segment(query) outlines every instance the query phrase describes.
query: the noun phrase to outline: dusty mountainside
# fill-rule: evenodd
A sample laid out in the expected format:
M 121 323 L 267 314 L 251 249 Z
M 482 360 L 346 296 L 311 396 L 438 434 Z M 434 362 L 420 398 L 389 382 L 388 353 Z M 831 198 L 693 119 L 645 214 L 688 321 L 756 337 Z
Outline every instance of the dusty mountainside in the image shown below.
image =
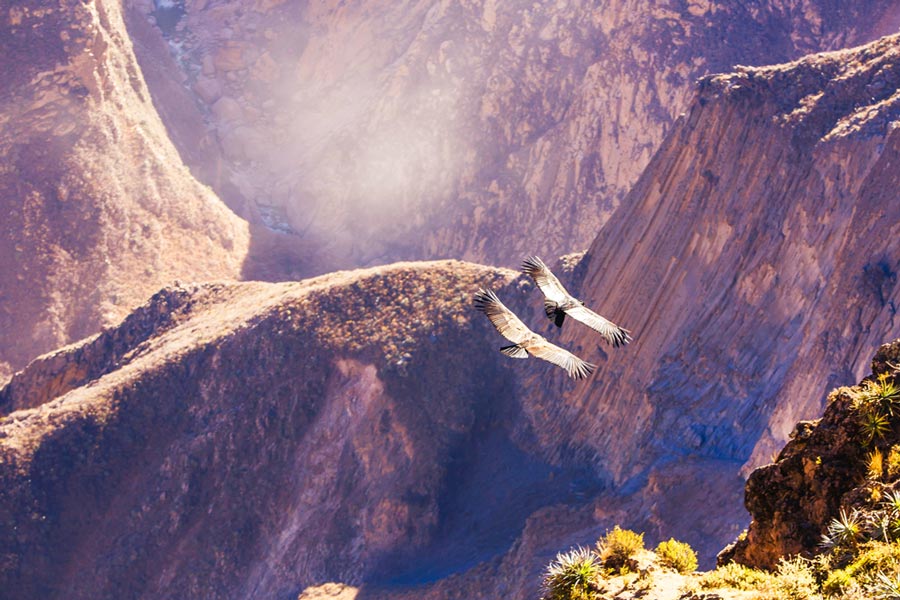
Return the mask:
M 529 404 L 536 423 L 551 414 L 549 432 L 558 427 L 571 433 L 564 440 L 542 437 L 547 453 L 591 457 L 597 469 L 627 487 L 650 491 L 652 472 L 682 466 L 698 488 L 722 485 L 691 476 L 686 462 L 720 464 L 721 477 L 768 462 L 799 420 L 819 415 L 824 392 L 838 384 L 857 382 L 874 347 L 898 333 L 897 240 L 900 209 L 895 196 L 900 182 L 900 37 L 894 35 L 862 48 L 808 57 L 793 64 L 747 69 L 702 80 L 696 97 L 642 177 L 584 257 L 580 296 L 636 333 L 627 361 L 602 362 L 590 385 L 565 393 L 564 411 L 557 400 Z M 586 329 L 567 325 L 561 340 L 567 346 L 584 348 L 589 359 L 597 342 Z M 709 519 L 741 519 L 739 507 L 714 501 L 704 508 Z M 663 506 L 671 500 L 665 486 L 654 494 Z M 694 543 L 692 532 L 675 530 L 672 534 Z M 672 510 L 670 525 L 676 526 L 679 512 Z
M 303 282 L 210 284 L 163 289 L 117 327 L 35 361 L 0 393 L 0 511 L 0 586 L 14 598 L 183 598 L 188 597 L 293 598 L 307 587 L 332 581 L 378 588 L 434 580 L 471 567 L 506 550 L 534 512 L 547 516 L 553 503 L 585 504 L 578 466 L 553 467 L 521 448 L 531 434 L 521 417 L 518 373 L 535 369 L 549 376 L 563 372 L 535 361 L 510 361 L 495 350 L 503 342 L 482 316 L 471 309 L 472 290 L 490 284 L 516 305 L 523 296 L 512 272 L 452 261 L 399 265 L 359 272 L 339 273 Z M 565 509 L 553 520 L 566 522 Z
M 0 209 L 4 217 L 0 237 L 0 381 L 35 355 L 99 330 L 102 325 L 116 321 L 155 290 L 176 277 L 192 279 L 239 277 L 249 243 L 247 225 L 228 211 L 208 188 L 198 183 L 183 165 L 156 113 L 134 57 L 118 3 L 66 0 L 59 2 L 5 3 L 0 10 Z
M 167 40 L 180 73 L 150 87 L 175 140 L 219 193 L 276 228 L 288 227 L 332 252 L 337 266 L 356 266 L 406 258 L 453 257 L 512 266 L 531 251 L 551 256 L 586 248 L 649 161 L 677 115 L 687 107 L 697 76 L 732 69 L 735 64 L 769 64 L 868 41 L 900 26 L 900 3 L 894 0 L 847 3 L 831 0 L 772 2 L 644 2 L 567 0 L 553 3 L 437 0 L 410 2 L 285 2 L 281 0 L 130 0 L 137 14 L 132 31 L 144 30 L 137 21 L 150 17 Z M 180 131 L 200 129 L 186 108 L 193 99 L 210 130 L 206 153 Z M 166 61 L 146 43 L 136 48 L 146 71 Z M 175 78 L 190 90 L 178 95 Z

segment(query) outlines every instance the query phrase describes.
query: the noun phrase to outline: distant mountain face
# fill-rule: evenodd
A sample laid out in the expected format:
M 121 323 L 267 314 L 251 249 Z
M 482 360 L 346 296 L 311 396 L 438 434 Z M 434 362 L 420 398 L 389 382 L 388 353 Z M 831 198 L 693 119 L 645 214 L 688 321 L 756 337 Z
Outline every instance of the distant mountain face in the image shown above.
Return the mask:
M 549 3 L 493 1 L 333 2 L 294 3 L 281 0 L 188 0 L 163 3 L 133 0 L 134 12 L 154 20 L 168 42 L 183 79 L 216 139 L 207 149 L 217 157 L 208 181 L 225 196 L 236 194 L 251 199 L 249 211 L 274 228 L 289 228 L 331 252 L 335 266 L 355 266 L 404 258 L 453 257 L 511 266 L 530 252 L 555 255 L 586 248 L 649 161 L 677 115 L 687 107 L 696 77 L 742 64 L 769 64 L 869 40 L 900 25 L 900 2 L 884 0 L 852 3 L 824 0 L 809 2 L 589 2 L 577 0 Z M 184 99 L 168 83 L 153 95 L 176 138 L 188 126 Z M 146 71 L 163 59 L 138 47 Z M 203 152 L 186 141 L 180 147 L 203 163 Z
M 4 216 L 0 236 L 0 381 L 38 354 L 94 332 L 117 320 L 163 285 L 177 277 L 205 279 L 239 277 L 249 244 L 247 224 L 234 217 L 209 189 L 195 180 L 181 161 L 155 111 L 132 52 L 118 3 L 67 1 L 14 3 L 0 12 L 0 211 Z
M 900 37 L 895 35 L 856 49 L 811 56 L 790 64 L 739 71 L 702 80 L 696 97 L 617 212 L 608 222 L 585 256 L 579 296 L 634 332 L 635 341 L 626 348 L 627 360 L 603 360 L 590 385 L 564 394 L 566 411 L 556 413 L 551 429 L 571 432 L 562 443 L 548 435 L 542 440 L 548 448 L 575 448 L 621 484 L 641 487 L 649 469 L 669 469 L 687 461 L 718 461 L 722 469 L 735 474 L 770 461 L 799 419 L 818 417 L 825 392 L 836 385 L 855 383 L 866 372 L 868 358 L 881 342 L 900 335 L 897 226 L 900 221 L 900 168 Z M 583 356 L 590 360 L 597 342 L 591 331 L 571 324 L 561 338 L 566 346 L 585 348 Z M 704 508 L 710 517 L 732 511 L 737 521 L 741 507 L 712 503 Z M 547 397 L 547 410 L 561 401 Z

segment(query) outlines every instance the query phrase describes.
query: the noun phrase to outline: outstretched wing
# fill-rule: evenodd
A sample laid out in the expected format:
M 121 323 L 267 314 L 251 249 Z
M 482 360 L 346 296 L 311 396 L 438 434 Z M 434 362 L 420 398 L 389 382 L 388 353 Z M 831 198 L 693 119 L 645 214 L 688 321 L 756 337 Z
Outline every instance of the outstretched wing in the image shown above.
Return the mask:
M 531 256 L 524 260 L 522 266 L 522 270 L 533 279 L 538 287 L 547 299 L 558 304 L 563 304 L 571 297 L 562 285 L 559 280 L 550 270 L 544 262 L 537 256 Z
M 474 298 L 475 308 L 485 314 L 500 334 L 508 340 L 515 344 L 519 344 L 535 334 L 511 311 L 503 304 L 492 290 L 479 289 Z
M 474 298 L 474 307 L 486 315 L 500 334 L 515 344 L 500 349 L 505 355 L 517 358 L 525 358 L 529 354 L 563 368 L 573 379 L 581 379 L 586 377 L 597 367 L 584 361 L 570 352 L 549 342 L 541 336 L 534 333 L 511 311 L 503 304 L 492 290 L 479 289 Z
M 557 309 L 597 331 L 614 347 L 626 344 L 631 341 L 630 332 L 606 319 L 588 308 L 571 296 L 540 258 L 533 256 L 526 259 L 523 263 L 523 272 L 531 276 L 548 301 L 554 302 Z M 556 311 L 549 310 L 555 306 L 550 304 L 544 307 L 549 317 L 558 319 L 557 324 L 561 325 L 560 315 Z
M 566 309 L 565 313 L 574 319 L 579 321 L 598 332 L 614 347 L 627 344 L 632 339 L 629 331 L 613 323 L 595 312 L 580 304 Z
M 564 369 L 571 378 L 578 379 L 586 378 L 596 367 L 596 366 L 581 359 L 570 352 L 545 340 L 542 336 L 538 338 L 525 346 L 529 354 L 547 361 Z

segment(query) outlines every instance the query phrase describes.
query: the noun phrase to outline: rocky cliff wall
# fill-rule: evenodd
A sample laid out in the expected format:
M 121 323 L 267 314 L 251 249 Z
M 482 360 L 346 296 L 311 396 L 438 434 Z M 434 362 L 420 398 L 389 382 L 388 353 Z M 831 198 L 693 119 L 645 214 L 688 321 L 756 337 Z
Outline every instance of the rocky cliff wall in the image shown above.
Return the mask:
M 288 227 L 329 252 L 336 267 L 386 262 L 400 258 L 454 257 L 512 266 L 532 252 L 553 256 L 586 248 L 649 161 L 676 117 L 689 105 L 695 78 L 743 64 L 770 64 L 870 40 L 900 26 L 900 5 L 896 1 L 840 2 L 694 2 L 568 1 L 552 3 L 477 1 L 360 2 L 356 3 L 229 0 L 188 0 L 163 3 L 133 0 L 134 12 L 153 20 L 167 40 L 185 86 L 195 98 L 216 143 L 207 162 L 219 165 L 208 181 L 226 198 L 238 192 L 259 209 L 259 218 L 277 229 Z M 183 99 L 169 82 L 153 95 L 176 140 L 192 127 Z M 204 164 L 195 147 L 181 145 L 195 164 Z M 148 53 L 144 63 L 161 64 Z
M 188 279 L 239 277 L 249 244 L 247 224 L 234 217 L 207 187 L 198 183 L 182 163 L 156 113 L 132 51 L 118 2 L 34 2 L 6 3 L 0 10 L 0 206 L 3 216 L 0 246 L 0 381 L 36 355 L 99 330 L 103 325 L 114 323 L 163 284 L 181 276 Z
M 900 135 L 900 38 L 893 36 L 857 49 L 812 56 L 787 65 L 743 70 L 702 80 L 696 97 L 626 199 L 586 254 L 583 280 L 572 284 L 587 303 L 634 332 L 635 341 L 621 353 L 610 353 L 587 386 L 563 394 L 566 400 L 526 403 L 538 422 L 552 414 L 552 424 L 572 433 L 562 442 L 546 435 L 542 444 L 559 456 L 592 456 L 595 465 L 624 486 L 650 490 L 645 479 L 652 470 L 687 459 L 719 459 L 720 469 L 737 474 L 769 461 L 798 420 L 819 415 L 826 389 L 856 381 L 866 372 L 868 357 L 883 339 L 898 335 L 897 238 Z M 601 358 L 596 335 L 574 322 L 565 326 L 561 341 L 588 359 Z M 704 508 L 708 517 L 742 519 L 738 508 L 712 503 Z M 668 492 L 661 486 L 657 497 L 664 502 Z
M 822 541 L 830 523 L 839 517 L 841 508 L 849 515 L 855 510 L 871 510 L 896 487 L 896 464 L 883 469 L 881 463 L 876 470 L 869 467 L 870 456 L 877 452 L 886 457 L 899 439 L 888 419 L 879 434 L 868 437 L 857 402 L 869 382 L 893 387 L 900 347 L 900 342 L 882 345 L 871 362 L 872 373 L 857 387 L 842 387 L 830 392 L 822 418 L 797 423 L 786 446 L 773 458 L 772 462 L 753 471 L 748 479 L 744 504 L 753 518 L 746 534 L 722 552 L 720 561 L 735 561 L 760 568 L 775 568 L 780 557 L 798 555 L 812 556 L 823 551 Z

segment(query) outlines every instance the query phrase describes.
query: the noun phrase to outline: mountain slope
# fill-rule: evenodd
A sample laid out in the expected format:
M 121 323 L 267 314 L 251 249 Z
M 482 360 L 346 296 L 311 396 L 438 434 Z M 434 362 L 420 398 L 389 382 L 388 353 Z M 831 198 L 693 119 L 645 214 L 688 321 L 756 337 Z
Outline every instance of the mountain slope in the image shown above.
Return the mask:
M 15 597 L 75 598 L 294 597 L 305 587 L 334 580 L 351 584 L 390 585 L 438 579 L 506 551 L 533 512 L 559 501 L 583 502 L 570 488 L 578 469 L 552 467 L 526 451 L 518 440 L 530 436 L 518 415 L 522 395 L 513 369 L 542 370 L 549 376 L 565 374 L 535 361 L 511 361 L 496 351 L 503 341 L 470 303 L 478 286 L 490 285 L 515 302 L 512 272 L 451 261 L 408 264 L 332 275 L 293 284 L 233 283 L 163 289 L 115 328 L 35 361 L 0 393 L 0 509 L 0 584 Z
M 154 109 L 133 54 L 118 3 L 67 1 L 59 2 L 25 2 L 0 10 L 0 209 L 5 216 L 0 241 L 0 380 L 40 353 L 89 334 L 117 320 L 163 284 L 179 277 L 192 279 L 239 277 L 249 243 L 247 224 L 231 214 L 211 191 L 193 178 L 180 159 Z
M 810 53 L 865 42 L 900 25 L 900 2 L 888 0 L 849 4 L 832 0 L 773 2 L 589 2 L 574 0 L 553 3 L 477 1 L 355 2 L 292 3 L 279 1 L 223 0 L 175 1 L 168 10 L 149 0 L 135 0 L 136 11 L 153 20 L 170 45 L 182 78 L 216 136 L 210 152 L 225 155 L 210 182 L 225 195 L 234 188 L 262 209 L 261 218 L 276 228 L 288 227 L 330 251 L 338 268 L 404 259 L 456 257 L 494 264 L 515 265 L 527 254 L 557 255 L 586 248 L 648 163 L 678 114 L 688 106 L 696 77 L 741 65 L 779 63 Z M 171 84 L 152 92 L 176 140 L 189 126 L 185 110 L 176 110 Z M 184 151 L 202 162 L 194 147 Z M 148 55 L 141 63 L 162 63 Z

